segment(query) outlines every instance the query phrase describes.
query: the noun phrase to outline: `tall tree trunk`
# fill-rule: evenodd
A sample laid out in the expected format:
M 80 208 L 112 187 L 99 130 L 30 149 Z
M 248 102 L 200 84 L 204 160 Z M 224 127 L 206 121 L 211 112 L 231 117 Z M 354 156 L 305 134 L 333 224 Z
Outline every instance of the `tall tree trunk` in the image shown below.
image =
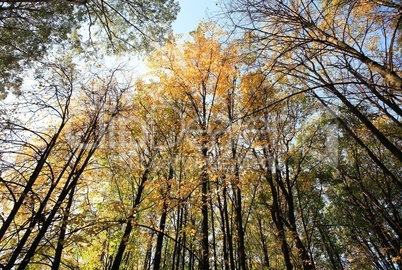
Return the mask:
M 66 207 L 63 214 L 62 225 L 60 230 L 59 237 L 57 244 L 55 255 L 52 266 L 52 270 L 56 270 L 59 269 L 61 261 L 62 255 L 63 250 L 65 245 L 65 237 L 66 235 L 68 222 L 72 204 L 75 192 L 75 186 L 71 189 Z
M 150 167 L 152 163 L 152 159 L 151 158 L 148 162 L 147 166 L 142 176 L 140 184 L 138 188 L 135 200 L 133 204 L 132 209 L 133 213 L 126 219 L 126 224 L 125 230 L 121 239 L 118 250 L 111 268 L 113 270 L 118 270 L 120 267 L 121 262 L 128 242 L 132 231 L 133 230 L 136 213 L 134 212 L 136 208 L 137 208 L 141 201 L 143 190 L 144 190 L 146 181 L 147 181 L 150 170 Z
M 242 217 L 242 207 L 241 190 L 238 186 L 235 189 L 235 201 L 236 199 L 235 208 L 235 218 L 237 227 L 238 239 L 238 249 L 239 269 L 241 270 L 245 270 L 246 268 L 245 243 L 244 245 L 244 233 Z
M 402 151 L 399 150 L 392 142 L 388 140 L 385 135 L 374 126 L 369 119 L 358 110 L 354 105 L 350 103 L 348 99 L 335 88 L 334 85 L 328 85 L 327 88 L 338 97 L 355 116 L 364 124 L 367 128 L 380 142 L 382 144 L 401 162 L 402 162 Z
M 349 127 L 345 121 L 341 118 L 329 107 L 325 101 L 314 92 L 313 93 L 313 94 L 320 102 L 331 114 L 334 118 L 335 117 L 340 124 L 353 139 L 364 149 L 369 156 L 383 171 L 386 175 L 390 176 L 394 183 L 401 189 L 402 189 L 402 183 L 388 168 L 368 147 Z
M 346 67 L 350 73 L 351 72 L 358 80 L 361 83 L 368 89 L 381 101 L 389 107 L 396 113 L 401 117 L 402 117 L 402 108 L 393 102 L 384 95 L 377 91 L 376 86 L 373 85 L 365 80 L 356 70 L 352 68 L 352 66 L 348 63 Z M 397 121 L 397 124 L 401 125 L 401 123 Z M 378 106 L 381 107 L 383 106 Z
M 147 249 L 145 255 L 143 270 L 149 270 L 151 269 L 152 261 L 153 263 L 152 256 L 153 238 L 155 234 L 155 232 L 153 231 L 151 232 L 150 233 L 150 238 L 147 245 Z
M 239 166 L 237 152 L 237 148 L 236 137 L 235 133 L 233 129 L 234 117 L 234 106 L 235 102 L 234 100 L 233 93 L 235 89 L 234 85 L 230 92 L 229 90 L 227 102 L 228 118 L 230 122 L 230 144 L 232 157 L 231 157 L 233 164 L 233 171 L 234 177 L 232 183 L 232 187 L 234 191 L 234 199 L 235 219 L 237 230 L 238 257 L 239 265 L 239 270 L 246 270 L 246 260 L 244 238 L 244 234 L 242 208 L 242 196 L 240 182 Z M 235 83 L 236 79 L 235 77 L 233 81 Z
M 162 253 L 163 241 L 164 233 L 166 224 L 167 210 L 167 204 L 165 201 L 163 207 L 163 211 L 159 224 L 159 230 L 157 236 L 157 241 L 156 245 L 155 250 L 154 267 L 153 268 L 154 270 L 158 270 L 160 269 Z
M 49 214 L 31 245 L 24 257 L 18 269 L 25 269 L 29 263 L 30 259 L 34 256 L 36 248 L 38 247 L 41 240 L 42 240 L 51 224 L 53 223 L 53 219 L 71 190 L 75 188 L 81 176 L 88 164 L 94 153 L 98 147 L 104 133 L 99 134 L 95 135 L 97 131 L 97 123 L 99 115 L 95 115 L 91 120 L 89 127 L 82 141 L 82 143 L 87 147 L 84 147 L 80 150 L 76 161 L 74 164 L 73 169 L 74 173 L 70 173 L 68 178 L 55 204 L 51 210 Z M 88 149 L 89 146 L 93 136 L 97 137 L 93 141 L 90 148 Z M 81 159 L 84 159 L 80 168 L 78 168 L 78 164 L 80 163 Z M 109 121 L 105 129 L 106 131 L 110 123 L 110 122 Z
M 23 203 L 28 196 L 31 190 L 44 166 L 46 161 L 65 125 L 64 118 L 62 123 L 55 134 L 53 136 L 50 142 L 47 144 L 45 149 L 37 163 L 37 164 L 26 185 L 20 196 L 7 217 L 4 221 L 0 229 L 0 239 L 3 239 L 4 236 L 9 227 Z M 64 114 L 63 117 L 67 117 Z
M 167 214 L 168 208 L 168 199 L 167 197 L 170 193 L 171 186 L 170 182 L 173 178 L 174 174 L 173 164 L 170 164 L 169 169 L 167 180 L 168 181 L 165 193 L 161 218 L 159 224 L 159 229 L 157 237 L 157 241 L 155 249 L 154 268 L 152 269 L 156 270 L 160 269 L 163 241 L 166 223 Z
M 23 249 L 26 245 L 26 243 L 34 228 L 36 224 L 39 224 L 45 221 L 45 215 L 43 212 L 56 186 L 58 181 L 57 181 L 51 185 L 45 197 L 41 203 L 39 208 L 33 217 L 28 227 L 23 236 L 19 241 L 7 265 L 6 266 L 7 269 L 11 269 Z M 64 169 L 67 167 L 66 165 Z
M 306 28 L 311 29 L 318 38 L 313 40 L 325 45 L 328 45 L 341 52 L 347 55 L 349 55 L 365 64 L 370 70 L 375 72 L 382 76 L 385 81 L 389 83 L 397 89 L 395 90 L 402 91 L 402 79 L 396 72 L 366 56 L 366 55 L 358 51 L 343 41 L 332 35 L 327 31 L 322 30 L 316 25 L 310 21 L 306 19 L 301 16 L 298 17 L 299 22 Z
M 268 149 L 264 146 L 263 150 L 265 161 L 264 167 L 265 173 L 265 178 L 269 184 L 272 198 L 272 204 L 270 207 L 271 216 L 274 224 L 277 231 L 277 237 L 280 243 L 286 269 L 291 270 L 293 269 L 293 265 L 291 261 L 291 254 L 289 246 L 286 239 L 285 228 L 282 211 L 280 207 L 279 196 L 279 188 L 275 185 L 271 169 L 271 165 L 269 161 L 269 153 Z M 256 155 L 256 153 L 253 154 Z
M 190 250 L 194 250 L 194 246 L 196 246 L 193 244 L 194 238 L 194 236 L 191 240 L 190 238 L 191 244 L 190 242 L 189 257 L 189 269 L 195 269 L 195 258 L 194 253 Z M 190 222 L 192 227 L 194 228 L 196 226 L 196 222 L 195 219 L 190 216 Z
M 292 191 L 292 185 L 289 172 L 289 169 L 288 158 L 285 162 L 285 171 L 286 169 L 285 178 L 285 183 L 283 183 L 283 177 L 278 177 L 278 182 L 281 182 L 282 188 L 286 189 L 285 198 L 286 202 L 288 206 L 288 223 L 289 223 L 288 227 L 292 234 L 292 236 L 295 241 L 297 252 L 302 262 L 303 268 L 305 270 L 311 270 L 315 269 L 314 262 L 300 238 L 296 223 L 295 212 L 294 201 Z M 277 171 L 277 176 L 281 175 Z
M 224 212 L 226 223 L 226 227 L 228 243 L 229 253 L 230 264 L 231 270 L 235 270 L 236 268 L 235 260 L 234 257 L 234 253 L 233 236 L 232 229 L 229 217 L 229 212 L 228 207 L 227 196 L 228 196 L 226 184 L 225 182 L 223 199 L 224 201 Z
M 36 237 L 32 243 L 21 263 L 18 268 L 19 269 L 25 269 L 28 265 L 30 261 L 30 259 L 34 256 L 36 248 L 38 247 L 41 240 L 42 240 L 51 224 L 53 223 L 53 220 L 56 214 L 59 210 L 64 200 L 70 191 L 76 186 L 78 179 L 80 176 L 82 172 L 78 173 L 71 183 L 72 184 L 67 184 L 60 195 L 55 205 L 46 219 L 43 223 L 42 227 L 39 231 Z
M 269 258 L 267 245 L 266 242 L 265 237 L 262 226 L 262 218 L 259 217 L 257 221 L 258 223 L 259 235 L 261 240 L 262 250 L 264 258 L 264 267 L 270 268 L 270 262 Z
M 217 251 L 216 246 L 217 248 L 216 241 L 215 224 L 214 218 L 214 214 L 212 201 L 210 198 L 209 202 L 211 209 L 211 221 L 212 239 L 213 257 L 214 269 L 218 269 L 217 261 L 218 257 L 217 255 Z
M 223 251 L 222 249 L 223 255 L 223 260 L 224 260 L 223 264 L 223 269 L 227 270 L 230 269 L 229 252 L 229 243 L 230 233 L 227 229 L 228 220 L 227 219 L 228 214 L 227 213 L 227 206 L 226 199 L 224 198 L 220 198 L 219 194 L 218 193 L 218 198 L 219 210 L 222 222 L 221 223 L 221 227 L 223 238 Z M 225 180 L 222 181 L 223 188 L 222 186 L 222 197 L 226 197 L 227 190 L 226 192 L 226 187 L 225 176 L 221 177 Z
M 332 269 L 337 269 L 344 270 L 341 259 L 338 252 L 335 249 L 331 240 L 331 238 L 330 233 L 329 233 L 323 229 L 323 224 L 318 224 L 318 229 L 321 236 L 322 241 L 324 245 L 325 250 L 329 258 L 332 265 Z
M 202 155 L 204 164 L 202 168 L 201 177 L 201 185 L 202 189 L 201 200 L 201 207 L 202 217 L 201 232 L 202 236 L 201 245 L 201 258 L 199 268 L 201 270 L 209 270 L 209 228 L 208 221 L 209 217 L 208 210 L 208 192 L 209 176 L 207 171 L 208 167 L 207 162 L 207 155 L 208 149 L 206 145 L 202 145 Z M 207 136 L 204 133 L 203 136 Z
M 176 224 L 175 233 L 174 244 L 171 269 L 174 270 L 179 270 L 180 262 L 181 257 L 185 257 L 185 254 L 186 250 L 185 250 L 181 249 L 181 247 L 180 243 L 182 242 L 184 247 L 185 245 L 186 238 L 185 233 L 183 236 L 181 231 L 184 225 L 186 224 L 187 220 L 187 212 L 185 208 L 179 203 L 177 206 Z M 182 256 L 181 252 L 183 250 L 183 254 Z
M 238 160 L 237 154 L 236 145 L 234 138 L 232 136 L 231 140 L 231 144 L 232 160 L 234 164 L 234 181 L 232 182 L 232 186 L 234 190 L 234 200 L 235 216 L 235 220 L 237 228 L 237 236 L 239 268 L 241 270 L 246 270 L 246 260 L 244 240 L 244 232 L 242 216 L 242 197 L 240 183 L 240 178 Z
M 345 95 L 338 91 L 336 87 L 332 82 L 325 79 L 318 73 L 314 70 L 310 69 L 319 79 L 324 86 L 329 91 L 339 98 L 343 104 L 347 107 L 349 111 L 357 117 L 366 127 L 379 141 L 382 145 L 386 148 L 402 163 L 402 152 L 379 130 L 373 124 L 360 110 L 349 101 Z M 313 94 L 317 97 L 315 93 Z

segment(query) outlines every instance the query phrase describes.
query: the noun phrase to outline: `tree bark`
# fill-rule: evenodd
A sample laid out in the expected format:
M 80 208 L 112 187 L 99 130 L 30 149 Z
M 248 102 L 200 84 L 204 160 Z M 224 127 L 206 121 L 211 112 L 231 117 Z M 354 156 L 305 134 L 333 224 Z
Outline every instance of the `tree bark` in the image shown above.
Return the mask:
M 173 164 L 170 164 L 169 168 L 169 172 L 167 180 L 168 181 L 164 200 L 161 218 L 159 224 L 159 231 L 157 237 L 157 241 L 155 249 L 154 268 L 152 269 L 156 270 L 159 270 L 161 264 L 162 250 L 164 234 L 166 223 L 167 214 L 168 206 L 167 197 L 170 193 L 171 186 L 169 182 L 173 179 L 174 173 Z
M 202 190 L 201 201 L 202 205 L 201 206 L 202 218 L 201 231 L 202 235 L 201 246 L 201 258 L 199 268 L 201 270 L 209 270 L 209 228 L 208 221 L 209 217 L 208 210 L 208 192 L 209 176 L 207 170 L 207 154 L 208 148 L 204 145 L 202 148 L 202 156 L 205 163 L 203 166 L 201 174 L 201 186 Z
M 150 172 L 150 167 L 152 162 L 151 158 L 148 162 L 147 166 L 142 176 L 140 184 L 138 187 L 137 193 L 132 207 L 132 211 L 133 211 L 130 216 L 126 219 L 126 227 L 122 238 L 120 242 L 119 247 L 111 268 L 113 270 L 119 270 L 122 259 L 132 231 L 134 226 L 136 212 L 136 209 L 140 203 L 141 202 L 142 194 L 144 190 L 146 181 L 148 180 L 148 176 Z
M 16 215 L 23 203 L 25 199 L 28 195 L 36 181 L 46 161 L 65 125 L 64 120 L 58 129 L 58 130 L 53 136 L 51 140 L 47 145 L 37 164 L 24 189 L 21 195 L 18 200 L 13 207 L 3 224 L 0 230 L 0 240 L 3 239 L 4 235 L 8 229 L 11 223 L 14 219 Z
M 64 211 L 64 213 L 62 221 L 62 225 L 60 231 L 59 238 L 57 244 L 55 255 L 52 266 L 52 270 L 58 270 L 60 266 L 62 255 L 63 250 L 65 245 L 65 237 L 66 235 L 68 222 L 72 204 L 75 192 L 75 185 L 71 190 L 69 196 L 67 205 Z

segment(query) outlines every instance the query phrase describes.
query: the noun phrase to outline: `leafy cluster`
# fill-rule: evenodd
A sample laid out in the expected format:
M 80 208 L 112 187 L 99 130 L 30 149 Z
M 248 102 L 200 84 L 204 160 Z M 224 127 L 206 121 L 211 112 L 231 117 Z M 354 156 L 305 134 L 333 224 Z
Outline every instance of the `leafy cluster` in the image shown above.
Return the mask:
M 26 1 L 11 1 L 0 1 L 0 69 L 1 73 L 0 92 L 3 96 L 7 91 L 18 92 L 22 82 L 22 71 L 33 66 L 35 62 L 40 61 L 52 49 L 75 49 L 86 50 L 90 46 L 98 50 L 106 46 L 111 52 L 116 53 L 127 51 L 137 51 L 150 50 L 155 43 L 163 42 L 179 9 L 178 5 L 173 0 L 161 1 L 111 1 L 101 0 L 79 1 L 56 1 L 48 0 Z M 90 39 L 83 39 L 86 35 Z
M 24 67 L 42 58 L 53 44 L 61 44 L 66 43 L 71 30 L 77 28 L 82 20 L 83 14 L 67 3 L 62 1 L 58 2 L 44 1 L 44 3 L 32 1 L 24 2 L 14 1 L 0 2 L 0 73 L 1 71 L 0 91 L 3 93 L 9 89 L 18 89 L 22 82 L 20 74 Z
M 402 265 L 402 136 L 400 31 L 402 20 L 398 1 L 233 0 L 224 5 L 235 30 L 226 32 L 217 22 L 201 22 L 189 40 L 181 41 L 172 35 L 151 53 L 148 60 L 148 73 L 134 81 L 121 69 L 107 70 L 77 67 L 72 56 L 57 57 L 57 62 L 38 65 L 36 83 L 12 104 L 4 104 L 0 118 L 0 211 L 0 263 L 3 268 L 32 269 L 225 269 L 400 269 Z M 175 10 L 175 3 L 168 1 L 118 1 L 98 2 L 74 3 L 86 7 L 88 22 L 101 22 L 112 49 L 125 50 L 129 41 L 142 42 L 140 37 L 131 37 L 136 31 L 151 33 L 158 40 L 165 32 L 146 23 L 151 21 L 166 26 L 173 17 L 165 13 L 168 7 Z M 126 17 L 135 15 L 141 28 L 119 28 Z M 115 35 L 117 28 L 125 30 L 122 36 Z M 115 20 L 107 20 L 113 12 Z

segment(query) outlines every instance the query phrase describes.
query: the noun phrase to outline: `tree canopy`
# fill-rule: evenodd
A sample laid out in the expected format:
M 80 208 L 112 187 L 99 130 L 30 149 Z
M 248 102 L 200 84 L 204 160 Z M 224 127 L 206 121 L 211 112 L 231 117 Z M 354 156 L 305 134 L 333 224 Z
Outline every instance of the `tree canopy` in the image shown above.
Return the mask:
M 179 6 L 174 0 L 156 1 L 146 1 L 138 0 L 132 1 L 108 0 L 70 1 L 37 0 L 19 1 L 11 0 L 7 1 L 0 1 L 0 69 L 1 75 L 0 92 L 4 93 L 10 89 L 14 91 L 21 85 L 22 81 L 20 74 L 26 67 L 30 67 L 37 61 L 41 61 L 47 52 L 58 47 L 69 47 L 73 49 L 85 49 L 92 46 L 97 50 L 104 48 L 115 53 L 125 51 L 137 51 L 150 50 L 154 43 L 162 42 L 166 37 L 171 24 L 179 10 Z
M 30 31 L 12 40 L 16 46 L 25 46 L 32 54 L 21 53 L 16 65 L 5 65 L 3 69 L 16 72 L 24 67 L 21 63 L 35 65 L 33 81 L 14 99 L 1 101 L 0 130 L 0 267 L 6 269 L 242 269 L 400 269 L 402 265 L 402 199 L 401 22 L 401 4 L 397 1 L 232 0 L 221 4 L 227 20 L 201 22 L 186 40 L 169 32 L 169 23 L 173 20 L 178 7 L 172 1 L 47 1 L 2 1 L 5 14 L 18 14 L 15 24 L 30 21 L 45 29 L 55 23 L 47 34 Z M 134 79 L 133 71 L 120 65 L 108 70 L 94 54 L 90 61 L 79 61 L 80 50 L 71 41 L 74 27 L 101 34 L 92 36 L 92 46 L 101 46 L 100 40 L 106 38 L 105 50 L 121 51 L 153 48 L 147 52 L 147 72 Z M 61 18 L 45 11 L 48 6 L 60 9 Z M 73 40 L 83 46 L 91 45 L 79 39 L 79 32 Z

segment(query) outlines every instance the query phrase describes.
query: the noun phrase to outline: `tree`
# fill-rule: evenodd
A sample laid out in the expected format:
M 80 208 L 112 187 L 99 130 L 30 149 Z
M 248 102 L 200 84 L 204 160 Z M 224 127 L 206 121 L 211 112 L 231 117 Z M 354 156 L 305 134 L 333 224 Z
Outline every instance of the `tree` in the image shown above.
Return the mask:
M 209 241 L 211 225 L 210 220 L 212 214 L 209 209 L 210 196 L 211 192 L 210 153 L 218 135 L 225 127 L 225 123 L 219 123 L 219 111 L 223 104 L 228 92 L 232 87 L 237 71 L 235 66 L 236 56 L 236 49 L 231 46 L 225 46 L 220 39 L 222 35 L 211 23 L 201 23 L 197 29 L 192 34 L 194 41 L 185 43 L 182 51 L 173 39 L 167 45 L 165 49 L 158 52 L 154 57 L 157 61 L 153 67 L 157 67 L 158 80 L 164 86 L 167 97 L 171 100 L 179 100 L 186 105 L 186 114 L 191 123 L 190 128 L 191 134 L 194 138 L 199 149 L 199 179 L 201 190 L 201 230 L 200 269 L 209 269 L 210 247 Z
M 69 56 L 58 57 L 57 64 L 36 64 L 35 81 L 16 100 L 16 106 L 2 101 L 0 124 L 0 190 L 1 220 L 0 263 L 2 268 L 139 269 L 352 269 L 401 269 L 401 196 L 402 186 L 400 164 L 401 126 L 400 91 L 397 80 L 400 75 L 400 21 L 399 4 L 391 1 L 301 1 L 259 1 L 237 0 L 228 4 L 229 14 L 242 32 L 225 33 L 215 22 L 202 22 L 191 34 L 192 40 L 182 42 L 172 36 L 150 56 L 148 74 L 133 84 L 117 70 L 79 73 Z M 77 20 L 77 27 L 86 19 L 102 23 L 114 44 L 107 49 L 119 49 L 125 37 L 115 40 L 115 29 L 118 25 L 102 16 L 124 10 L 117 1 L 27 1 L 19 3 L 36 7 L 65 3 L 76 15 L 82 7 L 83 20 Z M 140 2 L 128 2 L 142 11 Z M 102 30 L 91 23 L 90 30 Z M 3 2 L 3 8 L 16 2 Z M 171 1 L 157 1 L 162 6 Z
M 400 35 L 401 23 L 400 4 L 394 1 L 247 1 L 240 0 L 229 3 L 227 13 L 237 28 L 242 30 L 254 65 L 263 65 L 262 71 L 275 89 L 286 88 L 291 92 L 281 100 L 286 100 L 293 96 L 307 94 L 312 96 L 333 117 L 333 121 L 339 125 L 337 133 L 349 143 L 353 140 L 358 150 L 353 154 L 341 146 L 336 151 L 342 151 L 338 161 L 330 166 L 318 166 L 308 170 L 317 172 L 316 177 L 322 182 L 317 187 L 329 201 L 318 216 L 319 234 L 314 234 L 324 239 L 325 243 L 324 248 L 331 259 L 331 266 L 359 268 L 366 267 L 394 269 L 398 267 L 400 255 L 395 251 L 399 246 L 394 239 L 398 238 L 399 228 L 393 225 L 399 217 L 400 213 L 399 203 L 394 200 L 392 190 L 399 194 L 401 186 L 401 177 L 398 168 L 401 163 L 400 136 L 395 136 L 394 130 L 400 133 L 401 121 L 401 96 Z M 339 251 L 351 244 L 341 240 L 345 231 L 357 238 L 356 246 L 350 249 L 351 253 L 350 258 L 360 256 L 362 263 L 355 261 L 350 263 L 342 259 L 346 256 Z M 329 204 L 334 209 L 341 207 L 343 216 L 336 221 L 329 215 L 324 214 Z M 369 185 L 362 173 L 366 169 L 370 174 L 377 188 Z M 355 220 L 352 231 L 344 230 L 345 220 Z M 362 220 L 377 225 L 364 229 L 356 224 L 362 224 Z M 343 235 L 335 237 L 324 237 L 325 231 Z M 373 204 L 381 213 L 381 217 L 373 216 Z M 275 102 L 266 105 L 256 111 L 272 107 Z M 390 227 L 394 228 L 385 236 L 382 232 Z M 354 157 L 353 161 L 344 161 L 345 156 Z M 368 235 L 375 235 L 370 241 L 366 241 Z M 344 162 L 352 166 L 344 169 Z M 393 214 L 391 219 L 387 214 L 390 210 Z M 365 169 L 365 164 L 371 164 L 370 168 Z M 336 200 L 332 192 L 342 200 Z M 388 201 L 388 205 L 382 204 L 384 200 Z M 357 250 L 365 250 L 363 255 Z M 353 214 L 347 217 L 350 210 Z M 382 249 L 390 252 L 385 254 Z M 323 181 L 326 177 L 330 181 Z
M 301 176 L 301 172 L 308 169 L 305 166 L 305 156 L 312 141 L 306 140 L 307 147 L 298 148 L 293 143 L 300 132 L 301 123 L 305 122 L 310 116 L 311 98 L 303 96 L 294 96 L 279 104 L 275 104 L 279 97 L 288 95 L 288 89 L 284 87 L 280 90 L 274 88 L 260 71 L 243 78 L 244 97 L 251 111 L 259 110 L 250 119 L 250 124 L 255 131 L 255 135 L 251 132 L 253 154 L 258 164 L 256 169 L 267 182 L 270 191 L 261 191 L 260 198 L 262 203 L 268 208 L 278 241 L 280 245 L 286 269 L 300 268 L 307 269 L 315 269 L 314 259 L 311 253 L 311 245 L 306 228 L 306 221 L 301 227 L 300 224 L 310 215 L 304 216 L 307 212 L 306 207 L 298 208 L 302 193 L 300 188 L 307 183 Z M 312 226 L 314 231 L 314 222 Z
M 179 9 L 178 4 L 174 0 L 156 1 L 108 1 L 104 0 L 74 1 L 55 1 L 51 0 L 21 1 L 8 0 L 0 2 L 0 33 L 2 37 L 0 41 L 0 69 L 1 73 L 0 92 L 3 96 L 8 90 L 18 92 L 22 81 L 20 74 L 24 69 L 33 63 L 43 60 L 44 56 L 53 49 L 59 47 L 70 47 L 83 50 L 92 45 L 99 49 L 105 44 L 113 52 L 149 50 L 155 42 L 162 42 Z M 82 35 L 87 27 L 88 31 L 88 40 L 83 39 Z
M 10 210 L 5 218 L 1 228 L 1 237 L 5 240 L 2 249 L 2 261 L 7 269 L 17 266 L 22 270 L 30 263 L 34 264 L 41 263 L 49 265 L 45 258 L 50 259 L 52 268 L 58 269 L 61 262 L 63 249 L 68 238 L 74 234 L 70 229 L 69 224 L 72 210 L 72 204 L 75 200 L 77 190 L 81 187 L 82 175 L 90 165 L 93 154 L 98 148 L 113 119 L 119 114 L 121 99 L 125 89 L 117 87 L 114 77 L 114 73 L 105 81 L 93 80 L 89 87 L 81 85 L 81 89 L 85 89 L 80 98 L 86 107 L 75 116 L 71 111 L 73 92 L 77 85 L 73 64 L 65 65 L 50 66 L 54 72 L 44 85 L 41 97 L 36 98 L 36 92 L 32 97 L 37 101 L 30 106 L 38 114 L 43 114 L 44 120 L 56 123 L 54 127 L 56 131 L 53 135 L 49 126 L 49 134 L 45 128 L 37 127 L 38 121 L 33 128 L 27 123 L 16 128 L 13 122 L 10 127 L 13 134 L 4 142 L 10 145 L 10 151 L 4 153 L 4 159 L 1 165 L 6 165 L 15 160 L 20 162 L 11 167 L 4 168 L 3 173 L 5 188 L 9 191 L 9 195 L 2 200 L 2 205 Z M 53 88 L 57 90 L 53 96 Z M 24 133 L 30 136 L 24 137 Z M 54 246 L 54 254 L 51 253 Z
M 398 162 L 402 162 L 401 151 L 396 147 L 397 142 L 391 140 L 372 123 L 369 116 L 363 114 L 359 107 L 368 100 L 373 103 L 372 110 L 376 107 L 378 112 L 395 121 L 394 114 L 399 116 L 401 81 L 398 63 L 397 43 L 400 33 L 399 16 L 396 11 L 398 4 L 392 5 L 388 2 L 376 2 L 371 5 L 367 4 L 363 1 L 354 1 L 340 2 L 336 1 L 322 2 L 311 1 L 305 2 L 272 1 L 268 2 L 262 1 L 236 1 L 231 8 L 232 13 L 242 13 L 246 8 L 247 16 L 237 24 L 246 31 L 249 38 L 256 41 L 261 46 L 255 45 L 254 49 L 265 55 L 267 72 L 271 71 L 283 78 L 292 77 L 299 80 L 295 90 L 302 88 L 311 90 L 322 89 L 328 98 L 336 99 L 347 106 L 350 111 L 355 114 L 371 133 L 394 155 Z M 382 15 L 381 8 L 390 11 L 389 15 Z M 389 23 L 378 23 L 378 19 L 388 20 Z M 368 9 L 373 15 L 366 16 Z
M 343 224 L 347 224 L 342 230 L 345 234 L 353 236 L 345 245 L 352 247 L 346 252 L 346 256 L 360 258 L 360 260 L 351 260 L 351 265 L 357 268 L 370 265 L 379 268 L 398 269 L 401 263 L 398 252 L 400 248 L 399 237 L 401 230 L 399 225 L 400 213 L 400 202 L 399 197 L 401 191 L 394 179 L 380 169 L 371 158 L 364 154 L 365 149 L 359 146 L 353 145 L 350 138 L 353 134 L 346 132 L 340 141 L 341 152 L 346 153 L 339 161 L 339 178 L 333 180 L 332 188 L 328 194 L 337 206 L 332 209 L 341 215 L 332 215 L 342 220 Z M 388 168 L 395 171 L 392 157 L 381 151 L 381 161 Z M 349 116 L 347 121 L 357 129 L 364 130 L 356 118 Z M 381 148 L 381 144 L 372 138 L 365 138 L 370 147 Z M 338 201 L 339 196 L 343 198 L 346 204 Z M 400 174 L 396 173 L 395 177 L 400 180 Z M 367 137 L 363 133 L 359 137 Z M 348 214 L 347 220 L 343 217 Z M 392 128 L 392 125 L 387 128 Z

